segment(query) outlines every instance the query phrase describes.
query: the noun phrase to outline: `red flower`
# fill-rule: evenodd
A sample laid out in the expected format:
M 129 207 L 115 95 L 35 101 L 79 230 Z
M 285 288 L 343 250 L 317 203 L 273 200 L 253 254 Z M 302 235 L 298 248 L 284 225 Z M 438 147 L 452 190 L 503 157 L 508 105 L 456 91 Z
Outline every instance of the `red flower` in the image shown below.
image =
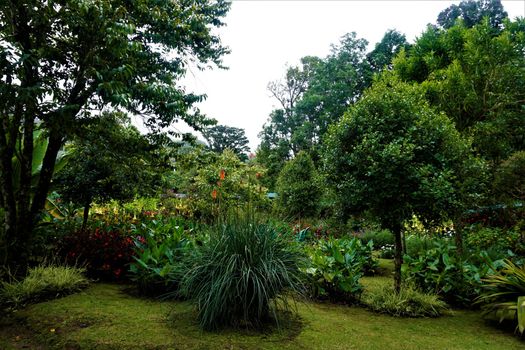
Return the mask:
M 212 198 L 215 199 L 217 198 L 217 190 L 214 189 L 211 194 Z
M 220 180 L 224 180 L 225 178 L 225 170 L 223 169 L 221 169 L 219 174 Z

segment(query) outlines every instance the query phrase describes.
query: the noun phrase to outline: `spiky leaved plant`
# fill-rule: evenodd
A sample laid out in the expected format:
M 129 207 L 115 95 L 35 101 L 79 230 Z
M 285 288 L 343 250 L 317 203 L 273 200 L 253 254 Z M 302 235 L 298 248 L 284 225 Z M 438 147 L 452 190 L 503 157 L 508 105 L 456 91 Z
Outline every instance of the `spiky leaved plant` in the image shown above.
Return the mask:
M 258 220 L 252 215 L 232 215 L 222 223 L 217 224 L 210 229 L 210 240 L 188 259 L 188 270 L 182 280 L 181 287 L 182 294 L 195 302 L 198 312 L 200 325 L 203 329 L 212 330 L 227 326 L 236 326 L 259 327 L 272 318 L 277 319 L 276 309 L 290 310 L 293 305 L 288 298 L 295 293 L 301 293 L 303 289 L 301 269 L 304 261 L 302 250 L 293 242 L 287 240 L 279 234 L 274 227 Z
M 484 281 L 483 291 L 477 302 L 483 304 L 482 309 L 485 316 L 493 318 L 497 318 L 501 322 L 505 320 L 517 321 L 517 329 L 522 335 L 525 330 L 525 265 L 521 266 L 517 266 L 512 261 L 506 260 L 503 269 L 496 273 L 488 276 Z

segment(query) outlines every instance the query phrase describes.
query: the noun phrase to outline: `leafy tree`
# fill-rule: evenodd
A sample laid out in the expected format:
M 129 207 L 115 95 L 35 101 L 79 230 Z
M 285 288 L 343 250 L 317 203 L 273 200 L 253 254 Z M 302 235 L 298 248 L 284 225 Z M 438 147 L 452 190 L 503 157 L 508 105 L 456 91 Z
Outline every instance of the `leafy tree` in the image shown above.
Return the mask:
M 226 51 L 211 29 L 222 25 L 221 19 L 230 7 L 226 1 L 135 1 L 110 0 L 90 1 L 55 1 L 22 0 L 0 2 L 0 74 L 2 78 L 0 98 L 3 102 L 0 108 L 0 188 L 4 206 L 4 226 L 8 244 L 17 249 L 10 249 L 12 264 L 24 259 L 24 246 L 45 202 L 58 152 L 80 122 L 97 116 L 100 109 L 120 107 L 143 117 L 145 124 L 157 133 L 180 118 L 197 129 L 209 121 L 191 106 L 203 96 L 188 93 L 175 82 L 183 76 L 190 60 L 202 68 L 209 63 L 221 64 L 221 57 Z M 31 174 L 33 135 L 37 121 L 49 139 L 35 192 L 31 193 Z M 20 188 L 15 192 L 13 184 L 11 160 L 15 154 L 16 144 L 24 144 L 20 160 Z
M 160 157 L 157 148 L 121 115 L 106 114 L 94 124 L 84 128 L 82 137 L 78 137 L 67 147 L 72 149 L 69 163 L 55 178 L 53 182 L 58 192 L 63 196 L 64 200 L 73 202 L 84 207 L 84 227 L 87 223 L 90 207 L 93 201 L 104 202 L 112 199 L 121 200 L 131 200 L 137 195 L 150 195 L 158 191 L 162 178 L 161 173 L 168 170 L 169 159 Z
M 218 125 L 216 126 L 208 127 L 202 130 L 203 135 L 207 141 L 211 150 L 215 152 L 220 153 L 227 149 L 231 149 L 241 160 L 245 161 L 248 159 L 247 152 L 249 152 L 248 142 L 244 129 L 222 125 Z
M 482 22 L 483 18 L 488 17 L 489 23 L 494 28 L 502 27 L 504 19 L 508 18 L 508 14 L 504 9 L 500 0 L 467 0 L 465 1 L 461 1 L 459 5 L 452 5 L 439 13 L 437 21 L 441 27 L 447 29 L 455 25 L 458 19 L 462 19 L 466 27 L 470 28 Z
M 470 147 L 456 130 L 452 122 L 444 115 L 433 110 L 423 98 L 420 88 L 391 79 L 384 78 L 374 85 L 329 131 L 324 151 L 326 176 L 335 189 L 344 212 L 348 214 L 368 211 L 378 217 L 383 228 L 389 229 L 394 233 L 396 246 L 395 259 L 395 290 L 400 291 L 402 255 L 401 228 L 404 221 L 408 220 L 415 214 L 427 223 L 439 223 L 451 209 L 461 204 L 457 186 L 457 177 Z
M 408 49 L 409 45 L 406 39 L 405 35 L 395 30 L 388 30 L 384 35 L 381 41 L 375 45 L 375 49 L 367 54 L 367 59 L 370 65 L 372 72 L 377 73 L 381 72 L 385 67 L 388 69 L 392 69 L 392 59 L 403 49 Z
M 280 212 L 285 215 L 293 217 L 312 217 L 316 215 L 318 211 L 321 193 L 316 177 L 316 170 L 313 162 L 309 154 L 303 151 L 298 154 L 295 158 L 287 162 L 279 175 L 277 184 L 278 198 L 277 202 Z
M 303 57 L 299 67 L 289 67 L 282 82 L 274 82 L 269 84 L 269 89 L 272 94 L 281 104 L 281 108 L 272 111 L 268 121 L 259 135 L 261 142 L 258 152 L 258 158 L 269 170 L 268 176 L 271 180 L 270 189 L 275 184 L 276 178 L 286 161 L 292 158 L 302 150 L 310 152 L 317 162 L 317 149 L 327 129 L 328 125 L 340 118 L 349 105 L 354 103 L 371 80 L 371 75 L 370 67 L 365 54 L 367 44 L 366 40 L 357 38 L 355 33 L 349 33 L 342 37 L 340 43 L 332 46 L 331 53 L 324 59 L 313 57 Z

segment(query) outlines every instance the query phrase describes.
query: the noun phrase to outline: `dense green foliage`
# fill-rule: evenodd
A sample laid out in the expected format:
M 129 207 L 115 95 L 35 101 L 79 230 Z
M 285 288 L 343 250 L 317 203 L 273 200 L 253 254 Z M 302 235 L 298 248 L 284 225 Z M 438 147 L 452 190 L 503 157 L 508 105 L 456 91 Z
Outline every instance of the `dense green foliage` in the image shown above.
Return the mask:
M 357 238 L 350 239 L 334 239 L 322 240 L 308 249 L 310 260 L 310 266 L 305 270 L 311 281 L 311 292 L 314 298 L 328 298 L 335 301 L 355 302 L 361 295 L 363 288 L 359 281 L 364 274 L 373 274 L 377 268 L 377 262 L 372 255 L 372 243 L 364 244 Z
M 60 297 L 77 292 L 88 286 L 89 280 L 84 277 L 85 270 L 80 268 L 64 266 L 44 265 L 29 269 L 28 275 L 19 281 L 7 282 L 3 282 L 0 286 L 0 307 L 10 310 L 19 309 L 31 303 L 35 303 L 54 298 Z
M 0 108 L 0 193 L 4 216 L 5 243 L 11 264 L 24 263 L 24 248 L 44 206 L 51 182 L 55 163 L 60 149 L 85 121 L 98 118 L 101 110 L 126 110 L 142 117 L 146 126 L 156 134 L 180 119 L 196 129 L 211 122 L 193 106 L 204 97 L 188 93 L 176 82 L 184 76 L 190 61 L 202 68 L 209 64 L 221 65 L 221 56 L 227 52 L 212 29 L 223 25 L 221 19 L 229 9 L 229 3 L 221 0 L 211 2 L 207 1 L 175 2 L 169 0 L 151 1 L 47 1 L 25 0 L 15 2 L 5 1 L 0 4 L 0 74 L 2 78 L 0 97 L 3 103 Z M 33 134 L 36 129 L 43 129 L 49 139 L 35 191 L 31 191 L 31 166 L 33 162 Z M 19 178 L 15 180 L 11 162 L 18 145 L 24 143 Z M 19 190 L 13 189 L 13 183 L 19 181 Z
M 455 252 L 456 247 L 450 243 L 445 241 L 434 241 L 434 247 L 415 257 L 405 256 L 406 265 L 404 270 L 407 281 L 414 283 L 417 287 L 426 292 L 436 294 L 451 304 L 472 307 L 474 299 L 480 295 L 482 287 L 482 279 L 489 274 L 502 265 L 502 260 L 497 260 L 492 263 L 486 253 L 482 252 L 480 258 L 473 256 L 466 260 L 460 260 Z
M 130 265 L 129 269 L 130 273 L 130 279 L 134 282 L 141 293 L 148 295 L 159 295 L 175 291 L 179 288 L 179 283 L 185 271 L 183 267 L 184 257 L 194 248 L 193 242 L 187 233 L 184 226 L 176 220 L 169 220 L 165 221 L 155 219 L 148 222 L 142 222 L 139 228 L 134 230 L 135 236 L 134 241 L 136 246 L 134 260 Z
M 300 152 L 295 158 L 287 162 L 281 171 L 278 178 L 277 185 L 277 190 L 278 194 L 277 203 L 280 213 L 291 218 L 312 217 L 316 216 L 321 195 L 321 191 L 315 167 L 311 158 L 306 152 Z
M 421 91 L 418 87 L 403 83 L 393 78 L 386 78 L 378 82 L 331 128 L 326 141 L 324 155 L 325 168 L 328 180 L 336 190 L 342 217 L 367 211 L 376 216 L 383 227 L 391 230 L 396 238 L 396 288 L 400 288 L 401 248 L 401 225 L 415 214 L 427 222 L 440 222 L 461 203 L 457 187 L 459 171 L 467 155 L 469 145 L 462 139 L 448 118 L 429 107 L 422 97 Z
M 220 153 L 227 149 L 232 150 L 240 159 L 244 161 L 248 160 L 247 152 L 249 152 L 248 142 L 244 129 L 222 125 L 217 125 L 215 126 L 207 127 L 201 131 L 208 143 L 210 149 L 215 152 Z
M 202 328 L 210 330 L 228 326 L 259 327 L 270 320 L 271 316 L 278 318 L 277 312 L 279 308 L 290 309 L 289 292 L 303 292 L 303 277 L 300 271 L 304 264 L 303 254 L 298 246 L 286 240 L 270 225 L 258 222 L 256 218 L 244 216 L 215 225 L 211 229 L 209 242 L 198 248 L 195 253 L 189 256 L 188 269 L 181 283 L 181 294 L 195 302 L 199 315 L 199 322 Z

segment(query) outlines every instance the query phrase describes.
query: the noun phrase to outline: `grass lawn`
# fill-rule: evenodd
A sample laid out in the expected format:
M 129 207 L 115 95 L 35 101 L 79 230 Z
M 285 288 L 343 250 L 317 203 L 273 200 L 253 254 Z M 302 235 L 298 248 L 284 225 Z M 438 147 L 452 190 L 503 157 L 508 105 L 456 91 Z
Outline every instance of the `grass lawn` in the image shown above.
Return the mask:
M 3 321 L 0 327 L 0 349 L 234 349 L 466 349 L 525 349 L 525 344 L 510 332 L 500 330 L 485 323 L 475 311 L 453 311 L 450 315 L 435 319 L 405 319 L 375 314 L 363 308 L 319 303 L 307 303 L 299 306 L 300 320 L 291 323 L 285 330 L 269 332 L 263 334 L 245 331 L 224 331 L 217 333 L 201 332 L 197 326 L 195 313 L 187 302 L 163 302 L 138 298 L 126 293 L 126 286 L 111 284 L 95 284 L 83 292 L 60 299 L 33 305 L 17 313 L 13 319 Z M 378 282 L 386 277 L 367 278 L 364 283 Z

